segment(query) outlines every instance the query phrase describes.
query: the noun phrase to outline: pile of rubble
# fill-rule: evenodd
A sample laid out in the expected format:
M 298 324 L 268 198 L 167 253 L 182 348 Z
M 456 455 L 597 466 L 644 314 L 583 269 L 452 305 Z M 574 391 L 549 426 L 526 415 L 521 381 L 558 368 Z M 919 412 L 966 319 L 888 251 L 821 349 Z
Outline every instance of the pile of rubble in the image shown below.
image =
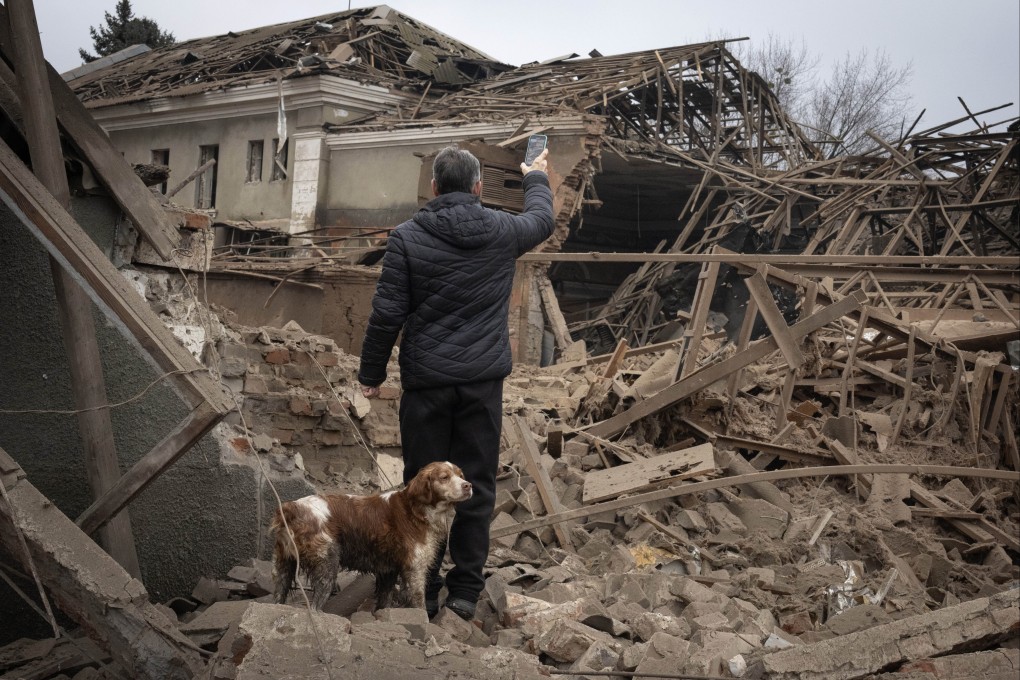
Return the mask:
M 373 613 L 371 577 L 346 574 L 323 613 L 309 613 L 299 593 L 286 606 L 271 604 L 271 563 L 258 559 L 200 581 L 191 595 L 157 606 L 209 659 L 211 677 L 385 677 L 413 669 L 416 677 L 538 678 L 555 671 L 579 679 L 605 673 L 784 678 L 873 677 L 895 670 L 897 679 L 967 677 L 958 670 L 980 668 L 986 677 L 1006 677 L 1020 667 L 1020 569 L 1015 565 L 1018 505 L 1015 482 L 991 477 L 954 478 L 900 474 L 840 474 L 840 465 L 909 460 L 919 465 L 957 461 L 967 433 L 968 411 L 953 412 L 943 448 L 912 441 L 882 442 L 881 407 L 902 406 L 874 384 L 857 402 L 856 418 L 868 426 L 860 431 L 816 400 L 797 401 L 777 436 L 774 400 L 784 384 L 768 359 L 747 364 L 731 397 L 722 379 L 666 411 L 652 413 L 614 439 L 593 435 L 582 423 L 605 423 L 670 389 L 682 358 L 674 347 L 586 358 L 544 368 L 520 367 L 506 380 L 504 438 L 486 586 L 472 623 L 445 609 L 431 622 L 422 610 L 392 609 Z M 388 398 L 361 405 L 355 397 L 357 361 L 323 337 L 304 333 L 299 327 L 248 329 L 225 322 L 214 351 L 205 354 L 243 403 L 237 419 L 237 449 L 263 456 L 278 469 L 304 468 L 321 490 L 366 493 L 389 486 L 379 474 L 351 474 L 354 467 L 370 471 L 376 443 L 396 434 L 397 378 L 390 377 Z M 84 638 L 42 643 L 20 641 L 0 651 L 0 670 L 25 679 L 118 677 L 115 665 Z M 833 476 L 739 482 L 762 469 L 805 464 L 828 467 Z M 928 418 L 908 414 L 905 434 L 944 417 L 946 400 L 927 397 Z M 701 354 L 727 360 L 734 348 L 707 337 Z M 823 342 L 810 347 L 814 366 L 825 366 Z M 882 369 L 892 377 L 908 370 L 901 362 Z M 321 436 L 334 431 L 343 435 L 331 449 Z

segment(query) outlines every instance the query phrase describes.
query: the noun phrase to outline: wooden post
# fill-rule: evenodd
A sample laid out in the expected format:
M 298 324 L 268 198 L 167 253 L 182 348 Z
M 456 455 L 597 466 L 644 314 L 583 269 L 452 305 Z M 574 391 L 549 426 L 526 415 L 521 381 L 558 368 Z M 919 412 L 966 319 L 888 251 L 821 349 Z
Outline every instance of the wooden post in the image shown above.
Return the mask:
M 120 473 L 107 401 L 100 357 L 89 298 L 69 275 L 51 258 L 51 267 L 53 274 L 63 338 L 70 366 L 71 383 L 85 458 L 88 480 L 94 499 L 98 497 L 120 477 Z M 32 0 L 10 0 L 7 4 L 22 105 L 25 113 L 25 127 L 35 174 L 65 209 L 70 207 L 70 197 L 54 109 Z M 129 517 L 122 512 L 99 533 L 100 544 L 132 575 L 138 577 L 140 572 Z

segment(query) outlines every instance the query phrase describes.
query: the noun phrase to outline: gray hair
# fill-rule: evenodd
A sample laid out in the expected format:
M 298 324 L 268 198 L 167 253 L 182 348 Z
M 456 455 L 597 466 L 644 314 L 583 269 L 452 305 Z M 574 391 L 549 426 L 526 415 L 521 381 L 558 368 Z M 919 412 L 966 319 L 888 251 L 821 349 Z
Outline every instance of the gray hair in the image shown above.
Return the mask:
M 437 193 L 442 194 L 457 192 L 470 193 L 475 184 L 481 179 L 480 163 L 476 157 L 468 151 L 453 145 L 440 150 L 433 163 L 433 177 L 437 186 Z

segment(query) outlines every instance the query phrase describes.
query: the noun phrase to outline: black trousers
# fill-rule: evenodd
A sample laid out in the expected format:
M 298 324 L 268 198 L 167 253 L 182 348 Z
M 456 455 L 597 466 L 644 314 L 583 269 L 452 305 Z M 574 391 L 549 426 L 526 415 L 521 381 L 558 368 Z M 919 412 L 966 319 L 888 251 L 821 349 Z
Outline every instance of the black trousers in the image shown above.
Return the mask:
M 503 379 L 463 385 L 407 391 L 401 397 L 399 412 L 405 484 L 423 467 L 431 462 L 447 460 L 459 466 L 473 486 L 473 496 L 457 506 L 449 537 L 449 548 L 454 567 L 446 576 L 447 595 L 475 603 L 484 586 L 483 569 L 488 555 L 490 523 L 495 501 L 495 478 L 497 473 L 502 419 L 502 399 Z M 439 574 L 445 550 L 443 546 L 430 572 L 426 587 L 426 599 L 436 599 L 443 584 Z

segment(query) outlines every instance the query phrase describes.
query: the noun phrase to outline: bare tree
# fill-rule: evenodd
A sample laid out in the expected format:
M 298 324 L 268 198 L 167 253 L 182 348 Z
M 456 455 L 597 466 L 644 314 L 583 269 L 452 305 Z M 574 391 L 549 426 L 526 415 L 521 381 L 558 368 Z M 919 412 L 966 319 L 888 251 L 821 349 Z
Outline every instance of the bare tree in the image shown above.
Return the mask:
M 781 103 L 790 115 L 797 116 L 805 98 L 812 92 L 815 86 L 815 74 L 819 60 L 817 56 L 810 53 L 802 39 L 798 46 L 792 39 L 787 39 L 770 32 L 763 40 L 737 43 L 733 47 L 734 53 L 746 68 L 756 72 L 765 79 Z
M 745 67 L 756 72 L 766 80 L 790 117 L 801 125 L 808 137 L 820 142 L 829 156 L 860 152 L 875 145 L 865 133 L 870 130 L 883 137 L 895 140 L 904 129 L 911 99 L 908 89 L 912 75 L 912 65 L 896 66 L 885 52 L 863 49 L 856 54 L 848 53 L 834 64 L 829 74 L 819 74 L 819 57 L 808 50 L 804 41 L 769 33 L 761 40 L 730 44 L 730 49 Z
M 870 130 L 882 137 L 893 139 L 903 133 L 907 120 L 906 110 L 912 98 L 907 90 L 912 76 L 912 64 L 896 67 L 884 51 L 871 52 L 864 48 L 856 55 L 847 54 L 837 62 L 828 78 L 816 86 L 800 112 L 802 125 L 812 134 L 824 133 L 835 143 L 830 146 L 829 155 L 859 152 L 875 144 L 865 133 Z

